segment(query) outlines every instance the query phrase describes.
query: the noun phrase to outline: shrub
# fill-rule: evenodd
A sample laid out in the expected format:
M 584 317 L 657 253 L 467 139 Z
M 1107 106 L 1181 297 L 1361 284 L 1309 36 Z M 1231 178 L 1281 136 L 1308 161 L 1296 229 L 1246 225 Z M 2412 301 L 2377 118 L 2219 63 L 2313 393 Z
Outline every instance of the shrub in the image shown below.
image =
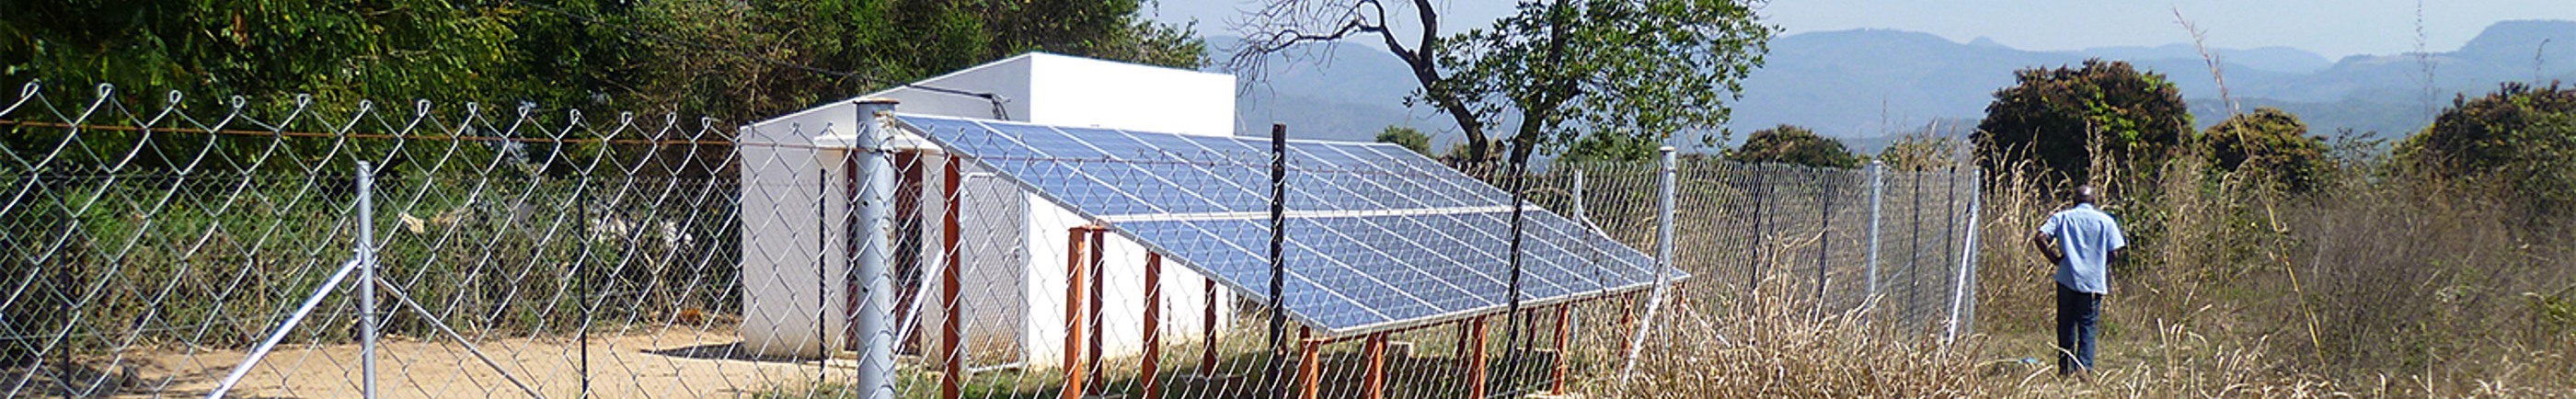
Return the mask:
M 2210 128 L 2202 137 L 2209 163 L 2219 172 L 2230 174 L 2243 181 L 2263 187 L 2299 192 L 2309 191 L 2331 166 L 2327 162 L 2328 147 L 2323 140 L 2306 134 L 2308 127 L 2294 115 L 2276 108 L 2264 107 L 2253 112 L 2232 117 Z
M 2565 214 L 2576 207 L 2576 88 L 2562 88 L 2555 84 L 2544 88 L 2518 83 L 2505 83 L 2498 91 L 2474 100 L 2460 96 L 2424 131 L 2399 143 L 2395 153 L 2401 162 L 2422 177 L 2455 177 L 2459 188 L 2475 192 L 2490 188 L 2518 198 L 2511 202 L 2545 214 Z

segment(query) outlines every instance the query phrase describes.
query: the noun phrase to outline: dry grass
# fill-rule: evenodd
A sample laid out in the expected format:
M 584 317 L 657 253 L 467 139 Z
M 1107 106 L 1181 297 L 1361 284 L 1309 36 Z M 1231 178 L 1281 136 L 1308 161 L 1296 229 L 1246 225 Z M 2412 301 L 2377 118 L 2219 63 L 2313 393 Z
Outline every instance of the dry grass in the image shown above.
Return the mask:
M 1670 317 L 1638 368 L 1638 379 L 1616 396 L 1661 398 L 1800 397 L 2576 397 L 2576 319 L 2567 308 L 2576 291 L 2576 244 L 2564 222 L 2532 221 L 2540 213 L 2429 177 L 2390 176 L 2366 165 L 2345 172 L 2343 180 L 2313 193 L 2283 193 L 2189 161 L 2177 161 L 2127 182 L 2113 181 L 2111 208 L 2134 233 L 2129 258 L 2114 267 L 2114 294 L 2106 300 L 2099 370 L 2087 379 L 2055 376 L 2050 271 L 2024 241 L 2043 216 L 2061 206 L 2052 188 L 2005 171 L 1986 195 L 1981 241 L 1978 333 L 1941 343 L 1937 329 L 1872 324 L 1858 313 L 1815 314 L 1806 297 L 1766 283 L 1754 296 L 1708 299 Z

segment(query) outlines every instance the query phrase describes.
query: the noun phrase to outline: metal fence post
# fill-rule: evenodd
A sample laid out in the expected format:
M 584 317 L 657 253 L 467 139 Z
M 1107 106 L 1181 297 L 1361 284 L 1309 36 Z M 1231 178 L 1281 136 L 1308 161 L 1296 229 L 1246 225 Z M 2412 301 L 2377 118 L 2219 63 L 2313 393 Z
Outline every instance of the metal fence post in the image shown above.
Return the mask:
M 1824 184 L 1816 189 L 1819 200 L 1819 223 L 1818 227 L 1820 235 L 1817 245 L 1815 266 L 1818 270 L 1816 302 L 1817 317 L 1821 317 L 1826 305 L 1826 299 L 1830 276 L 1826 261 L 1831 244 L 1834 189 L 1840 184 L 1835 183 Z M 1840 174 L 1839 170 L 1828 171 L 1818 170 L 1822 173 L 1833 173 Z
M 1907 176 L 1911 187 L 1910 203 L 1911 219 L 1907 227 L 1908 237 L 1909 258 L 1905 271 L 1907 282 L 1905 289 L 1905 310 L 1901 320 L 1905 323 L 1916 323 L 1921 321 L 1919 309 L 1920 295 L 1920 278 L 1919 267 L 1922 255 L 1921 233 L 1923 200 L 1921 179 L 1926 172 L 1918 171 Z
M 356 176 L 357 186 L 358 230 L 359 234 L 355 251 L 359 264 L 359 296 L 361 320 L 361 334 L 362 396 L 368 399 L 378 398 L 377 370 L 378 319 L 375 288 L 377 263 L 375 259 L 372 208 L 373 172 L 371 163 L 362 161 L 357 164 Z
M 1573 167 L 1571 192 L 1572 202 L 1571 207 L 1573 220 L 1579 223 L 1588 223 L 1589 219 L 1585 206 L 1586 199 L 1585 194 L 1585 174 L 1583 169 L 1579 167 Z
M 1875 297 L 1878 293 L 1879 284 L 1878 280 L 1880 259 L 1881 223 L 1885 166 L 1883 162 L 1873 160 L 1868 167 L 1869 201 L 1866 264 L 1867 287 L 1864 289 L 1868 297 Z
M 1652 271 L 1655 283 L 1649 295 L 1646 312 L 1637 330 L 1628 344 L 1620 374 L 1620 384 L 1623 388 L 1632 374 L 1636 357 L 1641 350 L 1645 338 L 1656 319 L 1656 314 L 1668 282 L 1667 270 L 1673 267 L 1674 233 L 1673 229 L 1677 176 L 1677 166 L 1674 147 L 1664 146 L 1659 149 L 1661 164 L 1657 221 L 1656 263 Z
M 1742 292 L 1742 297 L 1748 298 L 1758 289 L 1762 279 L 1762 263 L 1766 260 L 1764 247 L 1766 239 L 1764 232 L 1764 223 L 1767 213 L 1764 208 L 1766 195 L 1770 187 L 1766 178 L 1770 171 L 1764 164 L 1744 164 L 1744 169 L 1753 173 L 1754 186 L 1746 193 L 1753 197 L 1752 227 L 1753 233 L 1750 242 L 1751 249 L 1748 253 L 1751 257 L 1748 267 L 1747 284 Z
M 1285 221 L 1284 217 L 1286 182 L 1286 128 L 1284 124 L 1273 124 L 1271 132 L 1271 195 L 1269 220 L 1272 234 L 1268 249 L 1271 270 L 1268 288 L 1270 349 L 1274 352 L 1267 362 L 1267 375 L 1271 376 L 1271 390 L 1279 397 L 1285 398 L 1289 393 L 1284 384 L 1288 379 L 1277 378 L 1284 371 L 1287 343 L 1283 294 Z
M 861 191 L 852 194 L 859 196 L 857 232 L 864 236 L 854 238 L 861 240 L 852 271 L 862 284 L 860 307 L 855 323 L 861 340 L 856 383 L 864 398 L 893 398 L 893 337 L 891 333 L 894 290 L 889 273 L 894 227 L 892 219 L 896 171 L 892 162 L 892 132 L 877 118 L 879 113 L 891 111 L 895 103 L 888 101 L 861 101 L 857 107 L 858 132 L 861 138 L 857 148 L 849 149 L 857 154 Z
M 1960 255 L 1960 263 L 1954 282 L 1954 288 L 1946 331 L 1943 338 L 1944 346 L 1955 337 L 1960 329 L 1963 302 L 1974 300 L 1969 293 L 1975 269 L 1977 227 L 1981 198 L 1978 194 L 1981 189 L 1972 183 L 1970 190 L 1970 200 L 1967 212 L 1967 225 L 1963 232 L 1966 236 L 1963 250 Z M 1959 177 L 1954 173 L 1951 177 L 1954 184 Z

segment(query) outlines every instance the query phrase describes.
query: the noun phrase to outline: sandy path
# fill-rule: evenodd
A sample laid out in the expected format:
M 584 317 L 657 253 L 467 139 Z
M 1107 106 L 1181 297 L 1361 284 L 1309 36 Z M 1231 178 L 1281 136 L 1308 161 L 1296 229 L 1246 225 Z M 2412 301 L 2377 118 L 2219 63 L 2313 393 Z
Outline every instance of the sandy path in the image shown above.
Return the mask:
M 730 326 L 703 331 L 679 330 L 606 336 L 595 332 L 588 349 L 593 398 L 681 398 L 746 396 L 771 389 L 801 387 L 822 380 L 845 381 L 851 371 L 837 360 L 826 366 L 810 361 L 795 362 L 734 357 L 730 346 L 738 340 Z M 378 384 L 385 398 L 527 397 L 525 393 L 453 341 L 397 338 L 384 341 L 379 352 Z M 358 345 L 298 345 L 290 341 L 268 356 L 231 392 L 231 397 L 332 398 L 359 397 L 361 375 Z M 204 397 L 245 354 L 241 351 L 190 351 L 183 348 L 129 351 L 115 368 L 131 375 L 117 397 Z M 474 343 L 519 380 L 550 398 L 580 397 L 582 349 L 570 338 L 503 338 Z M 108 358 L 83 363 L 107 365 Z

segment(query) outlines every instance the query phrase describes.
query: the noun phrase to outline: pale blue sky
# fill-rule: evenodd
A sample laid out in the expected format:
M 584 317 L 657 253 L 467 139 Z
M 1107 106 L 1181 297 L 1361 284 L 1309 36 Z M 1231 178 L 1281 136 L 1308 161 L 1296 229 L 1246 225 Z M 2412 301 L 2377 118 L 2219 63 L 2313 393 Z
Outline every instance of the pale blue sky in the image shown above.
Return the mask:
M 1765 6 L 1763 16 L 1791 33 L 1870 28 L 1882 28 L 1929 32 L 1961 43 L 1983 36 L 2012 47 L 2034 50 L 2067 50 L 2106 46 L 2148 46 L 2189 42 L 2189 36 L 2173 21 L 2176 8 L 2207 32 L 2210 45 L 2227 48 L 2291 46 L 2332 58 L 2358 54 L 2397 54 L 2417 48 L 2417 0 L 2184 0 L 2162 1 L 2046 0 L 1778 0 Z M 2435 51 L 2453 50 L 2496 21 L 2524 19 L 2576 19 L 2576 0 L 2467 0 L 2421 2 L 2425 48 Z M 1163 0 L 1147 6 L 1157 19 L 1178 22 L 1197 18 L 1202 35 L 1232 34 L 1229 22 L 1243 18 L 1243 9 L 1256 7 L 1267 0 Z M 1451 16 L 1445 27 L 1480 26 L 1510 11 L 1512 0 L 1428 0 L 1442 3 Z M 1387 0 L 1395 5 L 1408 0 Z

